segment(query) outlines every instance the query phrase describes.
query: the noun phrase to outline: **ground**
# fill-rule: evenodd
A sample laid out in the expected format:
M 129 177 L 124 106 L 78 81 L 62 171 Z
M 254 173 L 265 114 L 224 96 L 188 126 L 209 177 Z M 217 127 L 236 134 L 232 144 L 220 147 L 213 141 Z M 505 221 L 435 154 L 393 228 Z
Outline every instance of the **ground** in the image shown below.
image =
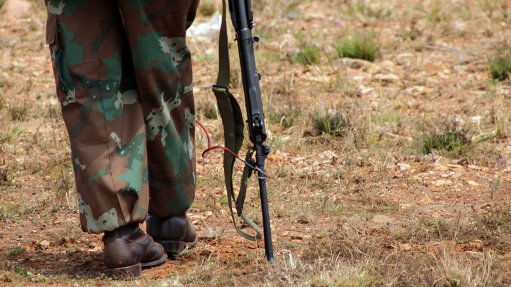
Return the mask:
M 255 33 L 261 36 L 256 51 L 272 152 L 267 162 L 269 196 L 276 265 L 266 264 L 262 243 L 249 242 L 238 236 L 232 227 L 223 187 L 221 155 L 216 153 L 198 161 L 198 186 L 195 203 L 188 214 L 199 234 L 199 246 L 156 268 L 145 270 L 140 280 L 118 282 L 104 277 L 101 259 L 101 236 L 81 233 L 68 142 L 55 93 L 48 48 L 44 41 L 45 9 L 42 3 L 33 1 L 8 18 L 3 6 L 0 18 L 0 285 L 13 286 L 248 286 L 507 286 L 511 284 L 511 192 L 510 82 L 491 80 L 489 64 L 493 57 L 510 49 L 511 7 L 505 0 L 472 0 L 450 1 L 403 0 L 380 1 L 347 0 L 288 1 L 253 1 L 256 18 Z M 199 118 L 207 127 L 215 143 L 220 143 L 222 132 L 210 87 L 214 81 L 217 61 L 215 39 L 193 37 L 188 42 L 194 58 L 194 88 Z M 338 53 L 341 41 L 357 33 L 367 33 L 376 43 L 379 52 L 374 62 L 347 58 Z M 208 21 L 219 5 L 219 1 L 202 0 L 197 23 Z M 250 190 L 246 212 L 260 222 L 256 187 Z M 334 131 L 320 128 L 319 122 L 330 122 L 329 114 L 338 120 Z M 206 148 L 205 136 L 197 130 L 197 151 Z M 232 89 L 240 95 L 240 75 L 234 71 Z M 232 43 L 233 70 L 237 71 L 236 45 Z

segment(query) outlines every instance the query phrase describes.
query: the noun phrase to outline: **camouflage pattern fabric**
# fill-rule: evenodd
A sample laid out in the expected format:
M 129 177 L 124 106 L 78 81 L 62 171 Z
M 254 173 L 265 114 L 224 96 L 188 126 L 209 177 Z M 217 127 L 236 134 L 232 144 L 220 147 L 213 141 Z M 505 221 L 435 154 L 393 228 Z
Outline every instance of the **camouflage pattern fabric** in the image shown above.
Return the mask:
M 148 213 L 160 217 L 183 214 L 191 205 L 194 198 L 196 177 L 195 173 L 194 104 L 192 89 L 192 77 L 191 56 L 186 44 L 185 33 L 195 16 L 198 0 L 128 0 L 110 1 L 88 0 L 46 0 L 48 15 L 46 39 L 50 49 L 56 82 L 57 96 L 61 104 L 63 117 L 70 139 L 82 230 L 98 234 L 130 223 L 142 222 Z

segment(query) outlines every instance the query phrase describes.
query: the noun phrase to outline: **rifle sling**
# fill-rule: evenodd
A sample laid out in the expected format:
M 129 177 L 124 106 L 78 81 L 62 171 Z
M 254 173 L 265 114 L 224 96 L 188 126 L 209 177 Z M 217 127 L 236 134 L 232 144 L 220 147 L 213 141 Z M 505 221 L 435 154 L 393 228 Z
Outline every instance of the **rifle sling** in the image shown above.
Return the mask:
M 219 68 L 217 81 L 212 90 L 217 100 L 217 104 L 224 128 L 224 132 L 225 146 L 236 154 L 240 151 L 244 138 L 243 134 L 244 124 L 240 107 L 234 96 L 230 93 L 228 87 L 230 83 L 230 67 L 228 45 L 228 38 L 226 22 L 226 5 L 225 0 L 222 0 L 223 4 L 222 11 L 222 19 L 219 37 Z M 243 213 L 243 207 L 246 195 L 248 177 L 250 176 L 252 169 L 247 165 L 244 166 L 240 190 L 237 199 L 234 193 L 233 182 L 233 169 L 236 158 L 224 150 L 223 166 L 224 164 L 224 176 L 227 194 L 229 209 L 233 222 L 235 228 L 238 234 L 247 239 L 254 241 L 262 239 L 262 234 L 258 226 Z M 233 211 L 232 202 L 235 202 L 237 215 L 242 218 L 244 222 L 256 232 L 255 236 L 245 233 L 237 226 Z M 250 160 L 253 152 L 249 150 L 246 156 L 246 160 Z

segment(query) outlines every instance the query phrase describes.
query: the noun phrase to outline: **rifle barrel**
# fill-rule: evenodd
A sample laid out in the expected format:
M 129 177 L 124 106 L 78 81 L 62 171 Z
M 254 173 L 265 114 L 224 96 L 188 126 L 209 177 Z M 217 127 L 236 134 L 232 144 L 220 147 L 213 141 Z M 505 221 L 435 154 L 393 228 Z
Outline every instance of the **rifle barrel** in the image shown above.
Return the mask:
M 271 263 L 275 262 L 272 245 L 271 227 L 270 222 L 268 200 L 266 186 L 266 176 L 259 172 L 258 177 L 259 179 L 260 197 L 262 211 L 263 223 L 264 240 L 265 248 L 265 253 L 267 260 Z M 257 145 L 256 148 L 256 163 L 259 168 L 264 172 L 264 163 L 266 156 L 269 151 L 269 146 Z
M 247 114 L 249 137 L 253 144 L 256 152 L 256 165 L 264 173 L 258 172 L 260 197 L 262 211 L 265 251 L 266 259 L 273 264 L 275 261 L 273 253 L 268 201 L 265 172 L 264 168 L 265 160 L 269 152 L 269 146 L 264 144 L 267 137 L 265 125 L 261 94 L 259 82 L 260 76 L 257 71 L 253 43 L 254 45 L 254 38 L 251 31 L 253 18 L 251 4 L 251 0 L 229 0 L 229 5 L 233 24 L 236 31 L 236 37 L 238 48 L 243 85 Z
M 251 30 L 247 11 L 251 11 L 251 8 L 247 10 L 245 0 L 230 0 L 230 6 L 232 19 L 236 32 L 236 39 L 238 44 L 238 48 L 245 100 L 247 112 L 247 116 L 250 140 L 255 144 L 257 142 L 264 142 L 267 136 L 265 127 L 264 116 L 259 80 L 260 76 L 257 71 L 255 59 L 254 46 L 253 48 L 254 40 Z

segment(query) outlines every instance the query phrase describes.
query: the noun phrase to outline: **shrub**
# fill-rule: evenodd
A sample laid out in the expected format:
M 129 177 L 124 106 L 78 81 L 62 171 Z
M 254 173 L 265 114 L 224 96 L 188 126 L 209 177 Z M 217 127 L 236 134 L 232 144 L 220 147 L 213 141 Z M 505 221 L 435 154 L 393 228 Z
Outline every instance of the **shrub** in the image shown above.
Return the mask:
M 321 109 L 315 113 L 312 120 L 314 130 L 320 133 L 329 135 L 335 137 L 342 137 L 346 135 L 349 130 L 350 126 L 348 120 L 344 114 L 340 112 L 333 110 L 327 110 Z
M 490 75 L 493 81 L 502 81 L 507 80 L 511 78 L 511 56 L 509 52 L 504 50 L 500 50 L 490 61 Z
M 319 48 L 313 45 L 304 45 L 297 54 L 292 57 L 292 61 L 300 63 L 306 65 L 314 65 L 319 63 L 320 61 L 320 52 Z
M 299 109 L 293 109 L 289 111 L 270 111 L 269 116 L 270 121 L 274 124 L 277 124 L 281 126 L 286 129 L 291 128 L 294 124 L 296 119 L 300 116 L 301 112 Z
M 29 108 L 27 104 L 24 104 L 20 106 L 14 106 L 9 109 L 11 116 L 12 120 L 17 121 L 23 121 L 28 119 L 29 112 Z
M 379 55 L 379 46 L 375 40 L 375 35 L 372 33 L 356 33 L 352 35 L 345 37 L 338 42 L 335 46 L 336 53 L 338 58 L 344 57 L 356 59 L 360 59 L 373 62 Z
M 423 134 L 419 139 L 421 154 L 429 154 L 435 151 L 443 152 L 447 156 L 461 156 L 466 155 L 472 149 L 472 142 L 467 130 L 462 128 L 457 125 L 452 123 L 448 123 L 443 125 L 439 124 Z

